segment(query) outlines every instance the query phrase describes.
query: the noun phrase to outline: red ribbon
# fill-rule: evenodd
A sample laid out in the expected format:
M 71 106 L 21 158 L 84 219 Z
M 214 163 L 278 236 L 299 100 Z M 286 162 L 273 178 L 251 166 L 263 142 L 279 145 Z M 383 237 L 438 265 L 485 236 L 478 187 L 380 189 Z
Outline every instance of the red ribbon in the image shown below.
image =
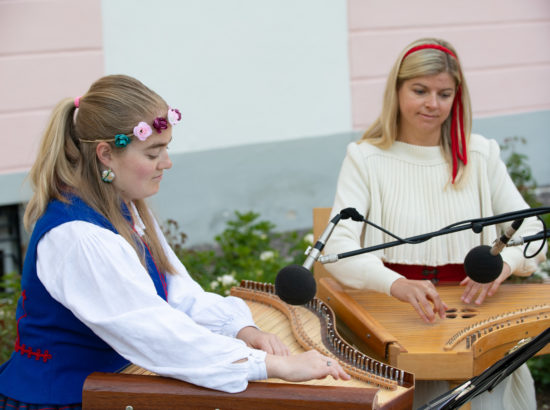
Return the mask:
M 462 88 L 459 83 L 456 93 L 451 111 L 451 139 L 452 161 L 452 183 L 454 184 L 458 170 L 458 162 L 459 158 L 466 166 L 467 162 L 467 154 L 466 139 L 464 131 L 463 118 Z M 412 53 L 424 49 L 436 49 L 446 53 L 458 60 L 457 56 L 449 49 L 443 46 L 435 44 L 425 44 L 413 47 L 406 52 L 403 58 L 403 60 Z M 460 143 L 461 147 L 459 147 L 459 138 L 458 131 L 460 131 Z

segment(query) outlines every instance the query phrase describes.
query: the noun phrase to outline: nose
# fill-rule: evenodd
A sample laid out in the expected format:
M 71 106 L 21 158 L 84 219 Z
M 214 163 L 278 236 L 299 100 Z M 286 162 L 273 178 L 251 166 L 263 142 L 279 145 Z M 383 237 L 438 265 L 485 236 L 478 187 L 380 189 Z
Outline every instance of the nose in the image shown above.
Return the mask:
M 167 151 L 164 151 L 164 153 L 162 155 L 161 161 L 159 161 L 159 168 L 162 169 L 169 169 L 171 168 L 173 164 Z
M 439 102 L 437 93 L 429 93 L 426 98 L 425 105 L 429 108 L 434 109 L 438 107 Z

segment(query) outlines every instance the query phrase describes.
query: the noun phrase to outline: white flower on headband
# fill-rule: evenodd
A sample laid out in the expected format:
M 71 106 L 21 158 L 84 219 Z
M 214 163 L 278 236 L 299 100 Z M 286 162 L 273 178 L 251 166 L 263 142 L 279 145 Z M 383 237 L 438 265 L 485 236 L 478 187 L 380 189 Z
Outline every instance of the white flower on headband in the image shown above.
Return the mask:
M 174 125 L 181 121 L 181 118 L 182 116 L 179 110 L 177 109 L 169 108 L 167 116 L 168 120 L 168 122 L 172 125 Z
M 133 133 L 139 140 L 144 141 L 152 134 L 152 130 L 150 126 L 145 122 L 141 121 L 133 130 Z

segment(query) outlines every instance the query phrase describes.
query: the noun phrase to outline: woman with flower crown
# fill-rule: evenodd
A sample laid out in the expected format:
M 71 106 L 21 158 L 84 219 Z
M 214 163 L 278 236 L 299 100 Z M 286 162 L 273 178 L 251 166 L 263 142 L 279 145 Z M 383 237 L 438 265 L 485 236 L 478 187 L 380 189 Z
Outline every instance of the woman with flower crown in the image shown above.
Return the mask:
M 350 378 L 338 364 L 314 350 L 291 357 L 286 346 L 274 335 L 265 333 L 256 328 L 246 304 L 241 299 L 204 292 L 191 278 L 168 244 L 144 200 L 157 192 L 164 172 L 172 166 L 167 150 L 172 137 L 172 127 L 182 120 L 180 111 L 167 105 L 163 99 L 136 79 L 114 74 L 101 78 L 81 98 L 62 100 L 54 110 L 43 138 L 37 159 L 29 174 L 36 191 L 26 209 L 24 222 L 27 229 L 34 225 L 25 260 L 22 277 L 22 293 L 16 312 L 18 331 L 14 351 L 9 360 L 0 367 L 0 409 L 80 408 L 84 379 L 94 371 L 115 372 L 131 362 L 158 374 L 226 392 L 238 392 L 247 388 L 247 381 L 276 377 L 294 382 L 330 376 L 346 379 Z
M 353 206 L 370 221 L 403 238 L 435 231 L 456 222 L 528 208 L 509 176 L 500 157 L 498 143 L 471 132 L 471 109 L 469 93 L 456 51 L 447 41 L 426 37 L 409 44 L 399 55 L 388 77 L 381 114 L 367 130 L 359 142 L 349 144 L 340 172 L 332 212 Z M 507 248 L 501 252 L 504 263 L 498 279 L 486 284 L 476 283 L 465 275 L 463 261 L 469 250 L 481 244 L 489 245 L 497 235 L 495 226 L 486 228 L 479 236 L 467 231 L 437 237 L 419 244 L 398 246 L 341 260 L 325 266 L 334 277 L 347 286 L 375 290 L 392 296 L 410 305 L 427 324 L 444 317 L 447 306 L 438 293 L 435 283 L 460 282 L 464 287 L 462 302 L 480 304 L 498 290 L 500 284 L 512 274 L 526 276 L 534 272 L 540 259 L 525 259 L 521 247 Z M 498 392 L 482 394 L 472 402 L 473 408 L 490 409 L 530 409 L 536 405 L 532 378 L 526 366 L 522 367 L 497 387 Z M 337 225 L 325 247 L 325 253 L 336 254 L 386 242 L 391 239 L 380 231 L 348 220 Z M 415 408 L 447 390 L 448 383 L 417 381 L 415 389 Z M 540 227 L 535 218 L 524 220 L 519 232 L 522 236 L 538 232 Z M 545 251 L 538 255 L 543 259 Z

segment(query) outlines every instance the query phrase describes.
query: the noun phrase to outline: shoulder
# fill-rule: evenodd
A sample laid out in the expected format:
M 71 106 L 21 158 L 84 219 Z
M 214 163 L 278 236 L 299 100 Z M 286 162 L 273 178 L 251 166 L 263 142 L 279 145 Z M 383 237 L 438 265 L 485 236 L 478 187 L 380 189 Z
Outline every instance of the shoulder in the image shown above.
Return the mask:
M 113 247 L 125 246 L 126 241 L 118 234 L 110 230 L 87 221 L 77 220 L 73 220 L 58 225 L 46 232 L 40 241 L 42 245 L 47 244 L 52 248 L 57 249 L 61 252 L 68 251 L 69 248 L 92 249 L 99 249 L 107 251 Z
M 476 153 L 480 155 L 487 160 L 496 158 L 500 156 L 500 149 L 499 145 L 496 140 L 487 138 L 479 134 L 471 134 L 470 138 L 469 149 L 470 153 Z
M 384 150 L 374 145 L 373 145 L 366 141 L 359 141 L 348 144 L 347 149 L 347 156 L 367 158 L 371 156 L 380 155 L 388 152 Z

